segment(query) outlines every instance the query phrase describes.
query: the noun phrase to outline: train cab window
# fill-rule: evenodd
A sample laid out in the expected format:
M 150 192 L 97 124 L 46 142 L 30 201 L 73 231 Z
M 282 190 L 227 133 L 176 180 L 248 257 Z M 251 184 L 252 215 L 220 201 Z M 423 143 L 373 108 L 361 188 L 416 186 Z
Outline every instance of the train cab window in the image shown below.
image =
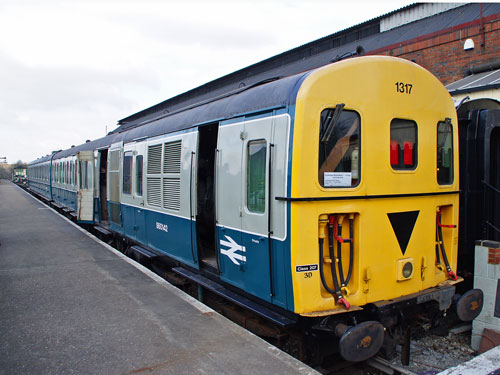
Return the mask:
M 327 188 L 338 188 L 353 187 L 358 185 L 360 180 L 360 117 L 357 112 L 348 110 L 343 110 L 345 104 L 340 104 L 333 108 L 322 110 L 320 124 L 318 177 L 320 185 Z
M 450 119 L 448 119 L 444 122 L 439 122 L 437 128 L 437 178 L 438 184 L 443 185 L 452 184 L 454 180 L 453 155 L 453 130 Z
M 414 121 L 402 119 L 392 119 L 390 126 L 390 164 L 394 170 L 414 170 L 417 165 L 417 125 Z
M 266 171 L 266 140 L 257 140 L 248 142 L 247 183 L 247 206 L 249 211 L 256 213 L 265 213 L 265 199 L 266 193 L 265 189 Z
M 122 190 L 124 194 L 129 194 L 129 196 L 132 192 L 132 173 L 133 153 L 129 151 L 124 153 L 123 164 L 123 173 Z
M 143 195 L 143 155 L 138 155 L 136 158 L 136 188 L 135 193 L 138 197 Z

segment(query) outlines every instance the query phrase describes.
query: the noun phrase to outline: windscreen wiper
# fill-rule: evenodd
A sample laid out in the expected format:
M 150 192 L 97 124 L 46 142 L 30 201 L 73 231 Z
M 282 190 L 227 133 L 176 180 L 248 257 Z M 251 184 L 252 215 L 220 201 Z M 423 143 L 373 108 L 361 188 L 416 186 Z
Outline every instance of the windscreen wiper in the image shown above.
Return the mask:
M 325 127 L 325 129 L 322 136 L 321 137 L 320 141 L 325 144 L 329 142 L 331 135 L 336 124 L 338 120 L 339 119 L 345 105 L 346 104 L 342 103 L 336 105 L 335 110 L 333 114 L 330 118 L 329 120 L 327 117 L 326 121 L 328 121 Z

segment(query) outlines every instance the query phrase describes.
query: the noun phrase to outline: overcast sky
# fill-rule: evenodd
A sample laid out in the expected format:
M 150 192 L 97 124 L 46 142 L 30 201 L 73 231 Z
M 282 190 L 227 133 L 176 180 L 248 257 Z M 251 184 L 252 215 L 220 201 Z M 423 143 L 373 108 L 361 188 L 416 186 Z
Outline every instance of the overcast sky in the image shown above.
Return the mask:
M 40 1 L 0 0 L 0 157 L 5 156 L 10 164 L 20 160 L 28 162 L 57 149 L 65 149 L 102 136 L 116 127 L 117 121 L 150 106 L 219 77 L 295 47 L 355 25 L 412 3 L 408 1 L 394 1 L 260 0 L 197 1 L 193 0 L 128 0 Z

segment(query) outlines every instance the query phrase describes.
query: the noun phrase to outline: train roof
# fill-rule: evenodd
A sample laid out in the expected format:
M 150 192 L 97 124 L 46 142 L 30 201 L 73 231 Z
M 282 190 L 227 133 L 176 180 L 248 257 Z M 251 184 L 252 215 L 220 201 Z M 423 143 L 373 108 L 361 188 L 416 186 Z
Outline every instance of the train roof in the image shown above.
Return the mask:
M 49 161 L 52 159 L 52 155 L 58 152 L 56 151 L 51 154 L 41 157 L 35 160 L 28 163 L 28 165 L 32 165 L 37 164 L 44 162 Z

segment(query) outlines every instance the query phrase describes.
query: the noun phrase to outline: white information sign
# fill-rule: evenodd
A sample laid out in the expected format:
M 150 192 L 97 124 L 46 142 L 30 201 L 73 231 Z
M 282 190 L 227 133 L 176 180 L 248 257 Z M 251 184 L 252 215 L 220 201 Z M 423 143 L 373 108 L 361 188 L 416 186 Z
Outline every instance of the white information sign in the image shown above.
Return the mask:
M 351 172 L 325 172 L 324 175 L 324 186 L 327 187 L 332 187 L 351 186 Z

